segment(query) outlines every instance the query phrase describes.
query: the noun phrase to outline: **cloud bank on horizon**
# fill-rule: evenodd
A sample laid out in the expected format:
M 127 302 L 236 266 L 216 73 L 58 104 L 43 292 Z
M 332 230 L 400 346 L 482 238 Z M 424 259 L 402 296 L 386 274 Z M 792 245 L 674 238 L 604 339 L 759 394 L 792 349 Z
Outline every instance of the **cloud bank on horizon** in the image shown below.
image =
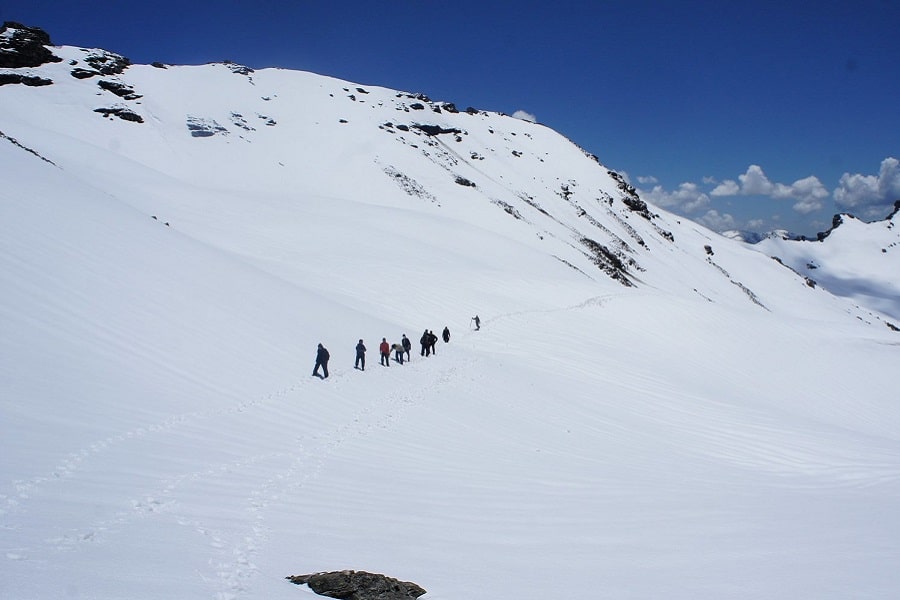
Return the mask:
M 764 229 L 767 223 L 762 219 L 752 219 L 742 223 L 732 214 L 720 211 L 719 201 L 743 197 L 747 199 L 765 199 L 792 203 L 791 208 L 796 214 L 805 215 L 824 209 L 829 196 L 840 212 L 848 212 L 864 220 L 877 220 L 886 217 L 892 210 L 895 202 L 900 200 L 900 159 L 888 157 L 882 161 L 877 174 L 844 173 L 832 191 L 816 176 L 810 175 L 788 184 L 771 181 L 760 165 L 751 164 L 746 171 L 735 179 L 718 180 L 712 177 L 704 177 L 701 183 L 683 182 L 673 190 L 665 189 L 654 176 L 637 176 L 638 190 L 642 197 L 657 205 L 697 221 L 717 231 L 740 228 L 751 229 Z M 773 216 L 770 223 L 777 223 L 779 217 Z

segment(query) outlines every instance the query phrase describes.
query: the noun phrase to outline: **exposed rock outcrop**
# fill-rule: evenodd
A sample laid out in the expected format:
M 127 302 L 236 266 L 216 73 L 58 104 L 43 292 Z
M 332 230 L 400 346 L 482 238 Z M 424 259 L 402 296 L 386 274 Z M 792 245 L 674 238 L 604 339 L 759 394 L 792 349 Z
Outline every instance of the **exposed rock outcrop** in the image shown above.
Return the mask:
M 123 120 L 138 123 L 143 123 L 144 121 L 142 117 L 129 109 L 124 107 L 117 106 L 115 107 L 103 107 L 94 109 L 94 112 L 99 113 L 107 117 L 115 116 Z
M 311 590 L 320 595 L 343 600 L 414 600 L 427 592 L 415 583 L 401 581 L 384 575 L 370 573 L 363 571 L 346 570 L 342 571 L 289 576 L 285 578 L 297 585 L 307 584 Z
M 22 84 L 28 86 L 37 87 L 49 85 L 53 84 L 53 80 L 35 76 L 23 75 L 16 73 L 0 73 L 0 86 L 11 84 Z
M 826 231 L 817 233 L 817 241 L 822 241 L 828 237 L 832 232 L 843 224 L 845 216 L 851 218 L 856 218 L 851 215 L 846 213 L 840 213 L 834 215 L 832 221 L 832 226 Z
M 101 80 L 97 82 L 99 87 L 114 94 L 126 100 L 135 100 L 143 97 L 139 94 L 135 93 L 133 87 L 116 81 Z
M 0 28 L 0 68 L 14 68 L 35 67 L 52 62 L 61 62 L 62 59 L 54 55 L 46 46 L 52 45 L 49 35 L 40 28 L 27 26 L 7 20 Z
M 124 72 L 132 63 L 128 58 L 115 53 L 103 50 L 96 50 L 85 57 L 85 62 L 98 72 L 105 76 L 118 75 Z

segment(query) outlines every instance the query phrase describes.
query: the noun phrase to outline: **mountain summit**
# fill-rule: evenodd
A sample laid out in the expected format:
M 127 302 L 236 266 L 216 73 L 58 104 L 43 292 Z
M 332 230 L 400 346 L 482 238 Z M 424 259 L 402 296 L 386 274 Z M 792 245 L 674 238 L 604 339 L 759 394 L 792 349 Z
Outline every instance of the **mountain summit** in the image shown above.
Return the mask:
M 300 72 L 220 63 L 195 66 L 136 65 L 114 51 L 49 45 L 34 37 L 59 61 L 0 68 L 0 212 L 6 227 L 0 239 L 0 549 L 0 596 L 14 598 L 293 598 L 304 592 L 284 579 L 292 573 L 372 572 L 419 584 L 436 598 L 546 598 L 560 595 L 647 598 L 797 598 L 892 597 L 898 588 L 900 425 L 895 373 L 900 347 L 893 318 L 828 292 L 810 274 L 643 201 L 626 178 L 546 126 L 409 92 Z M 404 363 L 377 364 L 378 342 L 414 341 L 446 326 L 451 340 Z M 7 23 L 0 35 L 7 60 L 26 29 Z M 331 353 L 328 379 L 311 377 L 319 343 Z M 352 368 L 359 339 L 370 349 L 366 371 Z

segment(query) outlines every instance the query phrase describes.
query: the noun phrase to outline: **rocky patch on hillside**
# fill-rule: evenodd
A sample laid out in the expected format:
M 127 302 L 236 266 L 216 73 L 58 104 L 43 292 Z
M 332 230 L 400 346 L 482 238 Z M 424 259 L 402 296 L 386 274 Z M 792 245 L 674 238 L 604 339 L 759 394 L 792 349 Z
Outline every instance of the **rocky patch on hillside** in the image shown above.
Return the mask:
M 16 139 L 11 137 L 0 131 L 0 139 L 4 139 L 8 141 L 17 147 L 35 156 L 41 160 L 52 165 L 56 166 L 56 164 L 52 161 L 43 156 L 33 149 L 23 145 Z
M 391 180 L 410 196 L 415 196 L 433 202 L 437 202 L 436 197 L 432 194 L 422 185 L 410 177 L 399 171 L 392 166 L 387 166 L 382 168 L 383 172 L 391 178 Z
M 313 592 L 327 597 L 345 600 L 413 600 L 425 594 L 426 590 L 413 582 L 405 582 L 380 574 L 375 574 L 362 571 L 347 570 L 343 571 L 287 576 L 287 580 L 297 585 L 308 585 Z
M 133 87 L 119 82 L 107 80 L 98 80 L 98 86 L 102 89 L 107 91 L 126 100 L 135 100 L 140 98 L 143 96 L 134 91 Z
M 0 68 L 16 68 L 37 67 L 47 63 L 60 62 L 62 59 L 54 55 L 46 46 L 52 45 L 49 35 L 43 30 L 39 28 L 26 26 L 16 22 L 5 21 L 0 29 Z
M 719 272 L 724 276 L 734 285 L 743 291 L 752 303 L 766 310 L 771 312 L 769 308 L 763 303 L 753 291 L 741 282 L 734 279 L 728 271 L 715 262 L 707 255 L 707 263 L 714 267 Z
M 186 117 L 186 125 L 192 137 L 211 137 L 218 134 L 228 135 L 229 130 L 213 119 L 191 116 Z
M 76 67 L 70 72 L 71 76 L 77 79 L 87 79 L 101 74 L 98 71 Z
M 140 123 L 144 122 L 143 118 L 138 114 L 126 107 L 122 106 L 114 106 L 112 107 L 103 107 L 94 109 L 94 112 L 101 114 L 106 117 L 117 117 L 123 120 L 131 122 Z
M 25 75 L 17 73 L 0 73 L 0 86 L 12 84 L 20 84 L 32 87 L 39 87 L 53 84 L 53 80 L 31 75 Z
M 128 58 L 115 53 L 103 50 L 94 50 L 87 55 L 84 60 L 91 68 L 103 75 L 109 76 L 122 74 L 132 63 Z
M 424 124 L 416 123 L 411 126 L 429 136 L 436 136 L 446 134 L 451 134 L 455 136 L 456 141 L 461 141 L 460 135 L 464 132 L 456 128 L 445 128 L 438 125 Z
M 607 247 L 588 237 L 581 237 L 580 242 L 588 249 L 585 253 L 591 261 L 611 278 L 616 281 L 627 287 L 632 287 L 634 284 L 631 280 L 628 273 L 627 267 L 617 255 Z

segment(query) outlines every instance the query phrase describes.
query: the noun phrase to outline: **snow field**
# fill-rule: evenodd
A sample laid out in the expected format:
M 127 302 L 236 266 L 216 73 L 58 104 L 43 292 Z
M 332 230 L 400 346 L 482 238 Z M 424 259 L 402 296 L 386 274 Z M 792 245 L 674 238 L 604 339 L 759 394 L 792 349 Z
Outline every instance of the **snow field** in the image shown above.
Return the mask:
M 653 223 L 596 199 L 616 190 L 604 170 L 550 131 L 494 115 L 433 117 L 443 125 L 466 122 L 470 137 L 434 147 L 377 130 L 377 123 L 413 119 L 393 106 L 394 92 L 371 87 L 364 103 L 328 96 L 351 84 L 305 74 L 257 72 L 253 84 L 218 65 L 188 69 L 136 67 L 125 73 L 144 96 L 148 127 L 82 115 L 96 103 L 96 92 L 68 79 L 53 96 L 3 90 L 2 130 L 57 163 L 52 166 L 10 144 L 0 143 L 0 163 L 14 175 L 0 190 L 0 215 L 7 224 L 0 245 L 0 598 L 294 598 L 309 591 L 283 581 L 287 574 L 349 568 L 376 571 L 420 583 L 435 600 L 510 597 L 539 600 L 566 595 L 608 598 L 890 598 L 898 588 L 900 448 L 894 374 L 900 345 L 876 315 L 821 291 L 762 255 L 663 212 Z M 637 288 L 625 288 L 594 268 L 576 245 L 582 230 L 610 243 L 559 191 L 570 182 L 574 201 L 635 249 Z M 223 120 L 236 108 L 251 121 L 264 105 L 280 125 L 226 138 L 191 139 L 183 126 L 186 113 Z M 379 367 L 377 346 L 383 336 L 396 343 L 405 332 L 414 343 L 411 363 Z M 417 355 L 420 332 L 446 326 L 453 338 L 428 359 Z M 438 201 L 407 195 L 381 170 L 389 164 L 423 185 Z M 554 216 L 517 204 L 528 221 L 513 218 L 488 200 L 521 198 L 521 192 Z M 328 380 L 310 377 L 318 341 L 332 352 Z M 369 347 L 366 373 L 352 369 L 357 339 Z M 459 187 L 449 175 L 479 178 L 477 189 Z M 466 158 L 473 147 L 493 162 Z M 482 318 L 482 331 L 469 329 L 474 313 Z M 653 225 L 673 232 L 674 243 L 659 235 Z

